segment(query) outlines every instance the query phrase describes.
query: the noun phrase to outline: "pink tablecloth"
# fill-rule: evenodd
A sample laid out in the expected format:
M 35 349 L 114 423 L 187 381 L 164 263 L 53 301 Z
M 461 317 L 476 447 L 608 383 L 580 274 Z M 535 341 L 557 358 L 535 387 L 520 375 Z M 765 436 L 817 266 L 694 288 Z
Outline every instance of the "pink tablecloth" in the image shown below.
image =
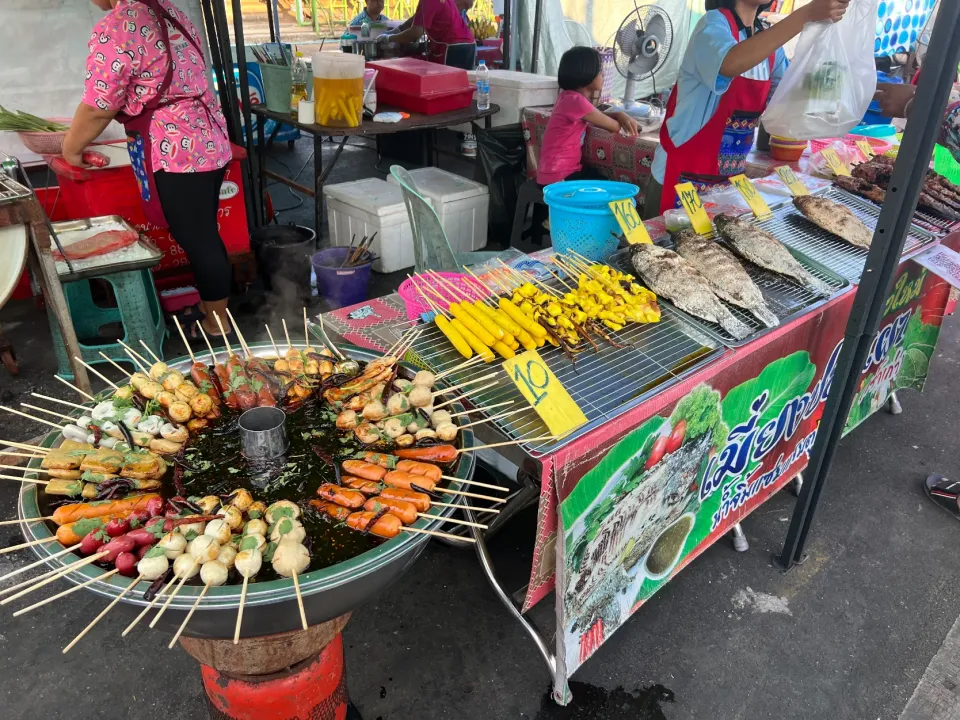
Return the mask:
M 641 188 L 636 202 L 642 205 L 645 186 L 649 176 L 655 150 L 659 144 L 658 133 L 643 134 L 635 137 L 629 137 L 619 133 L 615 134 L 589 125 L 583 147 L 583 164 L 593 167 L 612 180 L 634 183 Z M 553 108 L 524 108 L 522 112 L 522 123 L 526 145 L 527 173 L 528 178 L 535 178 L 537 171 L 539 152 L 548 119 Z

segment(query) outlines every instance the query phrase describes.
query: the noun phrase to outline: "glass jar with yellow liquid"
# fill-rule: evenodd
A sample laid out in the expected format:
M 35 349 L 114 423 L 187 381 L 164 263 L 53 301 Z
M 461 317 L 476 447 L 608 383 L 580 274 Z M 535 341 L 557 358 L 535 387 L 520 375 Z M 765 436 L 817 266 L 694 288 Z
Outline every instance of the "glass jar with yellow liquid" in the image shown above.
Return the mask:
M 364 59 L 362 55 L 329 52 L 323 53 L 318 52 L 312 56 L 315 115 L 317 124 L 333 127 L 350 128 L 360 126 L 362 119 L 362 110 Z

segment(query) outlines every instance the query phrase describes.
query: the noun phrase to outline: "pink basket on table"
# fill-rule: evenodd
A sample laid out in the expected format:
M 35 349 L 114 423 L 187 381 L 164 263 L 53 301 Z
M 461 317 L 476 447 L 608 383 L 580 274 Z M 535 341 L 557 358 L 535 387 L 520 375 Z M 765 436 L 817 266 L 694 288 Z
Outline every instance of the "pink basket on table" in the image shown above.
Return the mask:
M 893 147 L 892 143 L 878 138 L 863 136 L 853 134 L 849 134 L 841 138 L 834 138 L 814 140 L 809 140 L 810 150 L 811 154 L 817 153 L 838 140 L 851 147 L 856 147 L 856 142 L 860 140 L 867 140 L 874 150 L 874 154 L 879 155 L 888 151 Z
M 61 155 L 63 142 L 67 131 L 43 132 L 34 132 L 17 132 L 18 136 L 23 145 L 29 150 L 40 155 Z M 73 118 L 48 118 L 49 121 L 66 125 L 70 124 Z
M 435 273 L 458 290 L 456 295 L 448 288 L 439 282 L 430 283 L 419 277 L 415 280 L 407 279 L 398 287 L 398 293 L 405 303 L 408 319 L 413 320 L 419 318 L 421 314 L 431 312 L 432 308 L 423 298 L 417 287 L 422 288 L 431 301 L 440 304 L 438 295 L 446 300 L 446 304 L 463 300 L 465 295 L 473 300 L 490 296 L 470 275 L 445 272 Z

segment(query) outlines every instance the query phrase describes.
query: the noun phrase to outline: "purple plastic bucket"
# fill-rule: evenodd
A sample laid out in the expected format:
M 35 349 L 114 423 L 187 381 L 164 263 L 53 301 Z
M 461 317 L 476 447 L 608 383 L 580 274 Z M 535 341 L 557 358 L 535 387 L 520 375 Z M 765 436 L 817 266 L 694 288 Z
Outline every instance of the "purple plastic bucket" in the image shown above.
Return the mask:
M 347 258 L 350 248 L 346 247 L 332 247 L 320 251 L 313 255 L 311 260 L 317 280 L 318 293 L 325 298 L 335 307 L 349 306 L 367 300 L 371 268 L 374 256 L 368 252 L 365 253 L 366 262 L 348 267 L 340 267 Z

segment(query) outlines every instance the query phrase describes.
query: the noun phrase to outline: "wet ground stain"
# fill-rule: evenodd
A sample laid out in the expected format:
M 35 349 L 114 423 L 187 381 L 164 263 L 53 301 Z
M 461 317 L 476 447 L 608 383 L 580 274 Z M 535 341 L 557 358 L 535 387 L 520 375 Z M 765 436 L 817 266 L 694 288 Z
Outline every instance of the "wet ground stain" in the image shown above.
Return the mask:
M 660 684 L 630 693 L 619 687 L 609 691 L 600 687 L 578 682 L 569 682 L 574 701 L 564 708 L 555 703 L 550 690 L 545 694 L 535 720 L 667 720 L 661 709 L 662 702 L 674 702 L 674 693 Z

